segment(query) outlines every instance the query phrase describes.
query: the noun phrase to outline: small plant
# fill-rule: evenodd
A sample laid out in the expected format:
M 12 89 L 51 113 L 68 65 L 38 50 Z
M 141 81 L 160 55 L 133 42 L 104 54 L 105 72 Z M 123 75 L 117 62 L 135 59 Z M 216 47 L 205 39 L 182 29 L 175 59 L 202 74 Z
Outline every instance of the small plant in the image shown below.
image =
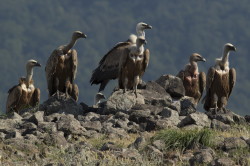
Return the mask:
M 171 149 L 176 150 L 174 149 L 184 150 L 192 148 L 199 145 L 208 146 L 212 146 L 213 142 L 212 141 L 215 134 L 215 132 L 210 129 L 205 129 L 199 130 L 197 129 L 193 130 L 173 129 L 165 129 L 167 130 L 163 130 L 158 133 L 153 137 L 152 136 L 152 140 L 163 140 L 165 143 L 165 148 L 166 150 Z

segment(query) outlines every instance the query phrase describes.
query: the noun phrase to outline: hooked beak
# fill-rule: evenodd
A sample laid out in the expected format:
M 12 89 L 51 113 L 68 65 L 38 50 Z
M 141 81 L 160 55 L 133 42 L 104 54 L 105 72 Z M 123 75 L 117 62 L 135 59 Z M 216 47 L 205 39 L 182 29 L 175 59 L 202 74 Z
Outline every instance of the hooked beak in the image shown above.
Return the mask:
M 206 62 L 206 59 L 205 58 L 201 58 L 201 61 Z
M 152 29 L 152 26 L 147 24 L 145 27 L 145 29 Z
M 41 64 L 37 62 L 35 65 L 35 66 L 40 67 L 41 67 Z
M 236 53 L 236 47 L 232 47 L 232 51 L 235 51 Z
M 86 36 L 83 32 L 81 37 L 83 38 L 87 38 L 87 34 Z

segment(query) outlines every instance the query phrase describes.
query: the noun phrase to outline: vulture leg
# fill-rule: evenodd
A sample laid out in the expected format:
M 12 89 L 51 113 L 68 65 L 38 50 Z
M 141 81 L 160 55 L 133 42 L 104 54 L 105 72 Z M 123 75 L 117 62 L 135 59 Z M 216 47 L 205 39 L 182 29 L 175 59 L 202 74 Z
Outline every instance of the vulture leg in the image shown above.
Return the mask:
M 226 112 L 226 108 L 225 107 L 227 104 L 227 99 L 224 95 L 223 97 L 219 98 L 217 105 L 218 103 L 218 109 L 222 111 Z
M 134 87 L 133 87 L 136 98 L 137 98 L 137 87 L 140 81 L 140 80 L 139 76 L 135 76 L 134 81 Z
M 30 104 L 33 108 L 34 107 L 39 104 L 40 100 L 40 89 L 36 88 L 34 91 L 33 95 L 32 96 L 32 100 Z
M 124 88 L 123 93 L 125 93 L 127 89 L 128 80 L 129 79 L 125 77 L 124 84 Z
M 56 93 L 57 99 L 60 99 L 59 84 L 59 78 L 56 77 L 55 80 Z
M 68 78 L 65 84 L 65 89 L 66 87 L 65 93 L 65 97 L 66 99 L 69 98 L 70 95 L 72 91 L 72 85 L 69 80 Z
M 79 90 L 77 85 L 75 84 L 72 85 L 72 90 L 70 96 L 71 94 L 71 96 L 76 102 L 78 100 Z

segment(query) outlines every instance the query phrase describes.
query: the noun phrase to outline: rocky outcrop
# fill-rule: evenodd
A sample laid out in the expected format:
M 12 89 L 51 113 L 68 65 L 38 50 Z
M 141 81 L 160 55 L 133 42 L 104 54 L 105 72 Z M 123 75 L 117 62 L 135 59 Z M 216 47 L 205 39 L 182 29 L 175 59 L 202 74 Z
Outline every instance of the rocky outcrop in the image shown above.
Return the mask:
M 111 151 L 114 156 L 134 160 L 141 164 L 143 154 L 139 153 L 143 148 L 146 155 L 157 158 L 161 161 L 165 156 L 165 143 L 160 140 L 156 140 L 148 145 L 142 133 L 150 132 L 168 128 L 176 128 L 193 129 L 210 128 L 225 131 L 229 130 L 231 124 L 244 124 L 248 122 L 247 117 L 244 118 L 229 111 L 225 113 L 214 114 L 210 112 L 204 113 L 198 112 L 192 102 L 192 98 L 184 96 L 184 89 L 180 79 L 170 75 L 164 75 L 155 81 L 151 81 L 143 84 L 138 91 L 137 98 L 131 90 L 125 93 L 121 90 L 116 91 L 104 102 L 97 106 L 88 106 L 84 103 L 78 104 L 73 100 L 62 94 L 52 96 L 38 107 L 30 110 L 21 111 L 20 115 L 15 113 L 11 114 L 7 117 L 0 119 L 0 141 L 5 145 L 18 145 L 19 149 L 25 148 L 32 159 L 38 159 L 45 158 L 48 153 L 49 149 L 45 147 L 42 151 L 35 145 L 44 146 L 50 146 L 60 148 L 66 153 L 72 150 L 76 151 L 80 154 L 74 155 L 81 160 L 85 160 L 79 155 L 88 156 L 87 152 L 91 153 L 95 152 L 98 156 L 102 156 L 101 152 L 107 151 Z M 207 163 L 214 164 L 230 162 L 226 159 L 216 158 L 213 151 L 206 149 L 190 153 L 186 151 L 182 158 L 192 165 L 203 163 Z M 130 134 L 136 134 L 140 135 L 133 143 L 124 148 L 119 147 L 113 142 L 107 142 L 97 148 L 82 142 L 82 140 L 105 137 L 111 139 L 130 139 Z M 218 142 L 218 148 L 226 152 L 236 149 L 250 147 L 250 138 L 226 138 Z M 174 164 L 177 159 L 169 158 L 165 162 Z M 16 156 L 25 156 L 21 150 L 16 150 Z M 0 161 L 2 156 L 8 158 L 8 154 L 2 155 L 0 149 Z

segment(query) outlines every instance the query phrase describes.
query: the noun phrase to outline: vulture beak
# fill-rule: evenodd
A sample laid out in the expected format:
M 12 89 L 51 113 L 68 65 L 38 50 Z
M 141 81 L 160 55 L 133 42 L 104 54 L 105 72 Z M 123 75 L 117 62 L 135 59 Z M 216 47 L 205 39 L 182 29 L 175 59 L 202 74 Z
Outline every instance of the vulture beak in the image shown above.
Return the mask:
M 145 29 L 152 29 L 152 26 L 147 24 L 145 27 Z
M 35 66 L 40 67 L 41 67 L 41 64 L 37 62 L 35 65 Z
M 236 52 L 236 47 L 232 47 L 232 50 Z
M 87 35 L 86 35 L 82 33 L 82 37 L 81 35 L 82 38 L 87 38 Z
M 201 58 L 201 61 L 206 62 L 206 59 L 205 58 Z

